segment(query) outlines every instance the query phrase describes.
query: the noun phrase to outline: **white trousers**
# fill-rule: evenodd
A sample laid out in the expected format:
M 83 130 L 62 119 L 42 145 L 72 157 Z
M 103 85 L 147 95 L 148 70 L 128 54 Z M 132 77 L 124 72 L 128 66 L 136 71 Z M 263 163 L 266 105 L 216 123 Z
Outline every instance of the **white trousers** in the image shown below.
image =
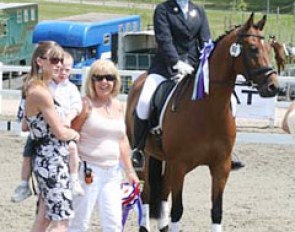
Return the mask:
M 84 180 L 84 165 L 82 165 L 80 169 L 79 176 L 80 182 L 85 192 L 84 196 L 79 196 L 74 199 L 74 203 L 73 205 L 75 214 L 74 218 L 70 220 L 68 232 L 85 232 L 88 230 L 89 224 L 92 212 L 95 206 L 100 217 L 102 232 L 122 232 L 122 207 L 121 203 L 122 195 L 121 190 L 122 174 L 121 169 L 119 165 L 115 167 L 107 168 L 102 168 L 93 165 L 87 164 L 92 170 L 94 178 L 92 184 L 86 184 Z
M 147 119 L 148 119 L 150 112 L 150 102 L 153 95 L 156 89 L 162 81 L 163 82 L 166 78 L 160 75 L 156 74 L 151 74 L 147 76 L 147 77 L 140 95 L 138 103 L 136 108 L 136 112 L 139 118 L 144 120 Z

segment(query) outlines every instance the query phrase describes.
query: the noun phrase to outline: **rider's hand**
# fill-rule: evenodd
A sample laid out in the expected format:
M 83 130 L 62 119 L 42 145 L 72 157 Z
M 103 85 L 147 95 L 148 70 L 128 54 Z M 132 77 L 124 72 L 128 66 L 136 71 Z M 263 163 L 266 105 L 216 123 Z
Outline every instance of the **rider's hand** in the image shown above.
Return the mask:
M 180 60 L 173 66 L 173 68 L 178 70 L 178 72 L 184 76 L 189 75 L 187 74 L 192 74 L 194 70 L 194 68 L 190 65 Z

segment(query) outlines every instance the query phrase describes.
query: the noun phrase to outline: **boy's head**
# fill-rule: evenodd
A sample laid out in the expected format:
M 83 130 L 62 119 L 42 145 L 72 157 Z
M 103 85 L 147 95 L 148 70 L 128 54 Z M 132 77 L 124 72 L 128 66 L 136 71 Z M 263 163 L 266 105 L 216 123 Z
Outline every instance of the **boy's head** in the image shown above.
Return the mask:
M 66 52 L 64 52 L 64 58 L 62 67 L 60 68 L 58 77 L 54 78 L 54 80 L 57 84 L 60 83 L 69 78 L 71 69 L 72 69 L 73 63 L 73 58 L 70 53 Z

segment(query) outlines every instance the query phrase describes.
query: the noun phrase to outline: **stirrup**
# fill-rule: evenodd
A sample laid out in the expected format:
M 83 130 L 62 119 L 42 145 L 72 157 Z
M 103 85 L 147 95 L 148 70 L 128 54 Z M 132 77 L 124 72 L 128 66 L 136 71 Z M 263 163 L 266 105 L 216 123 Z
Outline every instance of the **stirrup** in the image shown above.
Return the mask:
M 143 171 L 145 166 L 145 157 L 143 151 L 138 149 L 139 148 L 136 148 L 132 150 L 132 158 L 131 156 L 132 164 L 133 166 L 136 171 Z

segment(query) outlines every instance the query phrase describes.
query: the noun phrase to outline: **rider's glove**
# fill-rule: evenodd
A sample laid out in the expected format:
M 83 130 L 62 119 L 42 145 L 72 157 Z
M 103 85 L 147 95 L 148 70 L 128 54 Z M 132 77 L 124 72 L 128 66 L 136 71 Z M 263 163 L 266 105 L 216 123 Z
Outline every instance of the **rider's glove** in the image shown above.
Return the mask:
M 173 66 L 173 68 L 178 70 L 178 73 L 183 74 L 181 75 L 185 76 L 189 74 L 192 74 L 194 70 L 194 68 L 190 65 L 180 60 Z

